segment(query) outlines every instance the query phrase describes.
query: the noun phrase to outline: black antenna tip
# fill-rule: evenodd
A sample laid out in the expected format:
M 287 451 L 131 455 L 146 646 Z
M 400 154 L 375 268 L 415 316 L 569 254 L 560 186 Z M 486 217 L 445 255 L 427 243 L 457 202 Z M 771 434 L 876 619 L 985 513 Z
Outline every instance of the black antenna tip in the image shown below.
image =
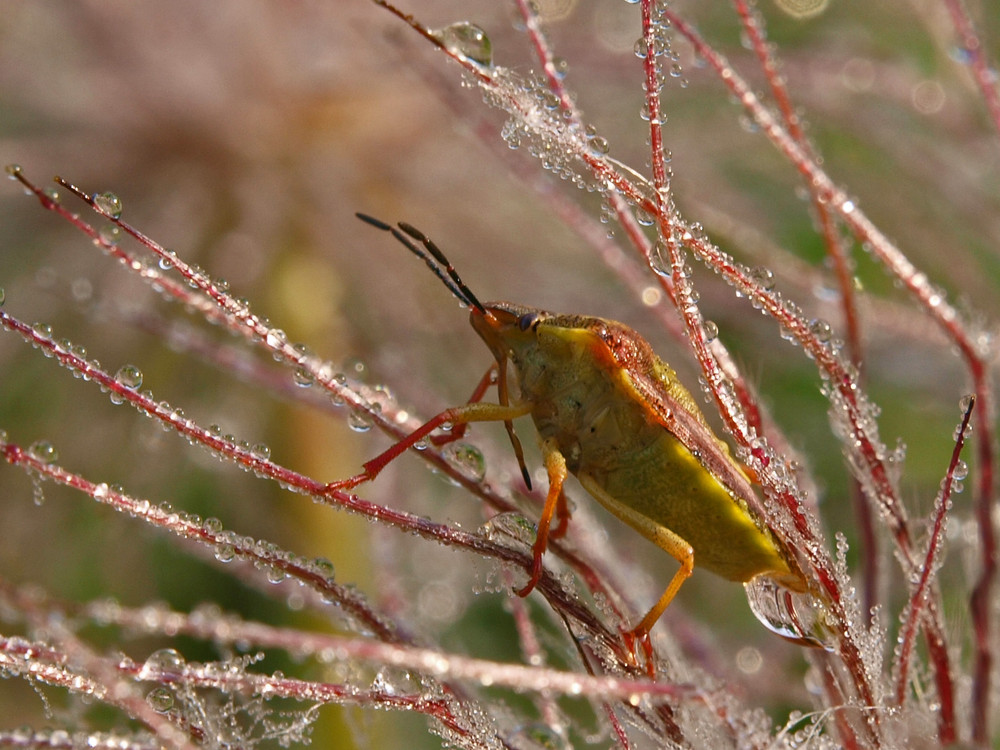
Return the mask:
M 428 240 L 427 236 L 421 231 L 409 223 L 403 222 L 399 222 L 398 225 L 400 229 L 412 238 L 425 244 Z
M 360 212 L 356 212 L 355 216 L 359 219 L 375 227 L 385 231 L 391 231 L 392 226 L 376 218 Z

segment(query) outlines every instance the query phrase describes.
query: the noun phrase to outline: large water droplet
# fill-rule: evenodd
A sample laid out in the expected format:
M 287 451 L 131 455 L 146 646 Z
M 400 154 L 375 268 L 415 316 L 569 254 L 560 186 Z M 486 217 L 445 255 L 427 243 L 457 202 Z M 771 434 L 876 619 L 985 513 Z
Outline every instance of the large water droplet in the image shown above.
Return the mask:
M 119 368 L 115 375 L 115 380 L 122 386 L 131 390 L 135 390 L 141 387 L 143 380 L 143 374 L 139 368 L 130 364 L 126 364 Z
M 146 702 L 156 713 L 165 713 L 174 707 L 174 697 L 172 692 L 166 687 L 161 686 L 153 689 L 146 696 Z
M 768 268 L 762 266 L 758 266 L 751 269 L 748 275 L 751 281 L 767 291 L 773 290 L 775 282 L 774 273 Z
M 771 578 L 761 575 L 744 584 L 750 607 L 754 615 L 764 626 L 781 637 L 798 644 L 821 648 L 830 651 L 834 650 L 831 628 L 827 624 L 825 611 L 820 601 L 808 593 L 796 593 L 781 586 Z
M 313 374 L 306 367 L 298 367 L 293 374 L 293 382 L 298 386 L 303 388 L 312 386 L 314 382 Z
M 179 675 L 183 673 L 185 662 L 182 656 L 174 649 L 166 648 L 153 652 L 145 661 L 138 675 L 139 680 L 157 679 L 164 675 Z
M 967 463 L 963 460 L 959 460 L 956 464 L 953 473 L 953 479 L 960 481 L 966 479 L 969 473 L 969 468 Z
M 314 559 L 312 564 L 315 571 L 325 578 L 331 580 L 334 578 L 335 571 L 334 564 L 327 558 L 319 557 Z
M 448 51 L 468 61 L 484 67 L 492 66 L 492 44 L 486 32 L 481 28 L 469 22 L 458 22 L 432 32 L 432 35 L 440 41 Z
M 450 447 L 449 452 L 457 464 L 477 481 L 482 481 L 486 473 L 486 463 L 485 458 L 480 450 L 472 445 L 464 443 L 457 443 Z
M 102 213 L 113 219 L 119 219 L 122 213 L 123 205 L 121 200 L 114 192 L 93 193 L 92 200 L 95 208 Z
M 29 454 L 41 463 L 46 464 L 50 464 L 58 460 L 58 451 L 51 442 L 44 440 L 38 440 L 30 445 L 28 449 Z
M 521 513 L 512 511 L 497 514 L 479 526 L 478 533 L 489 540 L 513 540 L 528 547 L 534 542 L 537 531 L 535 524 Z
M 351 429 L 357 432 L 368 432 L 374 425 L 374 421 L 370 414 L 362 410 L 353 410 L 348 417 L 348 423 Z

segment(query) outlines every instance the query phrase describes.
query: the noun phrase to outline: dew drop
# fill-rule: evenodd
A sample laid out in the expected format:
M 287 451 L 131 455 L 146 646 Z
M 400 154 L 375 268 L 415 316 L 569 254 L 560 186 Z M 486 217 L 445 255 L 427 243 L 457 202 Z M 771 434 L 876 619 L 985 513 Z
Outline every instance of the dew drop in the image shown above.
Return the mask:
M 506 540 L 514 540 L 528 546 L 533 543 L 536 535 L 536 529 L 534 523 L 521 513 L 511 511 L 497 514 L 479 526 L 478 533 L 488 539 L 497 541 Z
M 219 561 L 225 563 L 231 562 L 236 556 L 236 552 L 233 545 L 224 543 L 225 544 L 218 544 L 215 548 L 214 556 Z
M 438 30 L 430 32 L 449 52 L 465 60 L 487 68 L 492 65 L 492 44 L 486 32 L 478 26 L 469 22 L 458 22 Z
M 636 221 L 642 226 L 652 226 L 655 222 L 655 217 L 650 213 L 641 208 L 637 208 L 635 213 Z
M 102 243 L 113 246 L 118 244 L 121 240 L 122 232 L 118 225 L 110 224 L 102 227 L 99 231 L 99 237 Z
M 592 152 L 599 155 L 605 155 L 609 153 L 610 148 L 607 139 L 601 136 L 595 136 L 589 139 L 589 146 Z
M 551 726 L 539 722 L 524 725 L 515 728 L 512 734 L 513 743 L 514 747 L 536 748 L 540 750 L 563 750 L 570 746 L 558 727 Z
M 960 481 L 966 479 L 969 473 L 969 468 L 967 463 L 963 460 L 959 460 L 956 464 L 952 475 L 954 479 Z
M 821 319 L 815 319 L 810 321 L 809 328 L 810 332 L 819 342 L 824 344 L 829 342 L 832 336 L 833 332 L 832 326 L 826 321 Z
M 22 168 L 19 164 L 15 163 L 10 163 L 5 166 L 5 170 L 9 178 L 16 180 L 18 176 L 22 173 Z
M 130 364 L 126 364 L 119 368 L 115 375 L 115 380 L 124 387 L 133 390 L 140 388 L 143 382 L 143 375 L 140 369 L 135 366 Z
M 305 388 L 312 386 L 314 382 L 314 378 L 311 372 L 306 367 L 298 367 L 293 374 L 293 381 L 297 386 Z
M 286 572 L 278 566 L 268 566 L 266 570 L 266 577 L 268 581 L 273 584 L 277 584 L 283 582 L 286 577 Z
M 360 410 L 353 410 L 348 417 L 348 424 L 351 429 L 357 432 L 367 432 L 372 428 L 374 423 L 371 415 L 364 411 Z
M 710 342 L 716 339 L 718 335 L 718 326 L 713 320 L 705 320 L 703 324 L 704 333 L 706 341 Z
M 335 572 L 334 564 L 327 558 L 320 557 L 314 559 L 312 564 L 316 572 L 327 579 L 333 579 Z
M 174 697 L 171 691 L 165 687 L 161 686 L 153 689 L 146 696 L 146 702 L 157 713 L 165 713 L 171 710 L 174 705 Z
M 268 331 L 265 340 L 266 345 L 273 349 L 279 349 L 284 346 L 287 340 L 287 337 L 284 331 L 280 329 L 272 329 Z
M 154 652 L 147 658 L 139 672 L 138 679 L 142 680 L 157 679 L 165 675 L 179 675 L 183 673 L 185 662 L 182 656 L 175 649 L 165 648 Z
M 123 208 L 121 199 L 114 192 L 93 193 L 92 200 L 95 208 L 100 212 L 113 219 L 117 219 L 121 216 Z
M 751 281 L 766 291 L 773 289 L 775 282 L 774 273 L 768 268 L 762 266 L 758 266 L 751 269 L 749 273 L 749 277 Z
M 756 618 L 771 631 L 790 641 L 833 651 L 830 629 L 826 622 L 825 613 L 820 602 L 807 593 L 801 594 L 793 592 L 779 585 L 776 581 L 763 575 L 759 575 L 744 584 L 750 607 Z
M 267 461 L 270 457 L 271 452 L 268 445 L 264 443 L 256 443 L 250 447 L 250 452 L 252 456 L 260 460 Z
M 223 529 L 223 525 L 220 519 L 213 517 L 209 517 L 204 520 L 203 525 L 203 529 L 210 534 L 219 534 Z
M 454 444 L 450 447 L 449 452 L 456 463 L 477 482 L 484 479 L 486 472 L 486 463 L 485 458 L 480 450 L 472 445 L 464 443 Z
M 30 445 L 28 449 L 28 453 L 39 462 L 48 465 L 58 460 L 58 452 L 52 443 L 46 440 L 38 440 Z

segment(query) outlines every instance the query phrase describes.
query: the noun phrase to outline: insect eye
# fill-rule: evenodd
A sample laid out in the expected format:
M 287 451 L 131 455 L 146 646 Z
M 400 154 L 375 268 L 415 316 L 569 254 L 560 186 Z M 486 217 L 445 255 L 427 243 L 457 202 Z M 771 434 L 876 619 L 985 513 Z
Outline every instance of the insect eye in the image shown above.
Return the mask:
M 530 328 L 532 329 L 536 327 L 540 318 L 536 312 L 530 312 L 532 313 L 527 313 L 521 316 L 518 321 L 518 325 L 521 331 L 526 331 Z

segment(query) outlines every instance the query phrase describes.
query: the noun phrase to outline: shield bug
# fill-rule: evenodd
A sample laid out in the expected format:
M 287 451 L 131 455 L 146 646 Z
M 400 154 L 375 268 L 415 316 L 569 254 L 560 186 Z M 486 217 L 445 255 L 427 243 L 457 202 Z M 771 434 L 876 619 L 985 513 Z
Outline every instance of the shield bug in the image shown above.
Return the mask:
M 348 489 L 375 478 L 390 461 L 446 423 L 454 427 L 451 433 L 435 440 L 440 443 L 455 439 L 469 422 L 504 422 L 527 486 L 531 487 L 521 448 L 513 429 L 513 420 L 530 414 L 537 431 L 550 486 L 538 525 L 529 580 L 517 593 L 525 597 L 539 580 L 548 539 L 565 531 L 569 517 L 563 484 L 572 473 L 588 493 L 612 513 L 681 563 L 657 602 L 625 636 L 632 652 L 640 642 L 650 660 L 649 632 L 696 565 L 732 581 L 747 582 L 761 575 L 794 592 L 806 592 L 807 584 L 792 556 L 752 512 L 754 493 L 750 479 L 712 431 L 689 392 L 640 335 L 624 324 L 596 317 L 557 314 L 505 302 L 480 302 L 437 246 L 420 231 L 404 222 L 394 226 L 360 213 L 358 218 L 392 235 L 426 263 L 453 295 L 470 308 L 470 323 L 489 348 L 496 361 L 468 404 L 444 411 L 368 463 L 359 475 L 328 485 L 332 489 Z M 499 403 L 480 403 L 495 368 Z M 518 389 L 513 397 L 507 384 L 512 372 Z

